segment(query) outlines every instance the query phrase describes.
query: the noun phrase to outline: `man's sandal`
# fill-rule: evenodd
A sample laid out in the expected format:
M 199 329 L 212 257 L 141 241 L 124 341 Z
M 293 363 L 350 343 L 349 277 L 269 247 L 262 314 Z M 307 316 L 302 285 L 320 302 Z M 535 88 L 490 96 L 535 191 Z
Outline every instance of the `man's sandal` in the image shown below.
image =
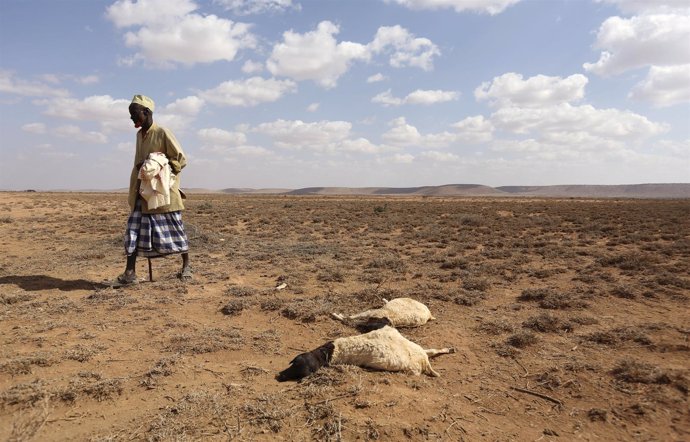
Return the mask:
M 193 275 L 191 267 L 185 267 L 183 270 L 177 273 L 177 276 L 180 280 L 185 281 L 189 281 L 193 279 Z
M 110 287 L 117 288 L 129 286 L 133 285 L 138 284 L 138 280 L 135 274 L 129 276 L 124 273 L 119 275 L 116 279 L 108 284 Z

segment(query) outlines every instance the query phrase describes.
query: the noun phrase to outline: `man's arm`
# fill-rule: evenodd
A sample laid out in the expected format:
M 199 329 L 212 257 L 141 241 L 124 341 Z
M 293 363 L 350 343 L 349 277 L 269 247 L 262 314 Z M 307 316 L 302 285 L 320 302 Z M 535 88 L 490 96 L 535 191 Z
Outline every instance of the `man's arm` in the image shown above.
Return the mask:
M 166 149 L 165 153 L 168 158 L 172 170 L 174 174 L 179 174 L 182 169 L 186 166 L 186 157 L 179 143 L 176 139 L 174 135 L 168 130 L 166 130 Z

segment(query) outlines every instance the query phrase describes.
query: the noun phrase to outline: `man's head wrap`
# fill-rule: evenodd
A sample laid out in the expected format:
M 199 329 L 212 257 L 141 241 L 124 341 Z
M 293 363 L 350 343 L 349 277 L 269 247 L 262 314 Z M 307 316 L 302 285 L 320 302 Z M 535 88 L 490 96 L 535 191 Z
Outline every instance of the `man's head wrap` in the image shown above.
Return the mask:
M 153 112 L 155 107 L 155 105 L 154 101 L 150 98 L 146 96 L 142 95 L 134 95 L 134 96 L 131 103 L 134 104 L 138 104 L 149 109 Z

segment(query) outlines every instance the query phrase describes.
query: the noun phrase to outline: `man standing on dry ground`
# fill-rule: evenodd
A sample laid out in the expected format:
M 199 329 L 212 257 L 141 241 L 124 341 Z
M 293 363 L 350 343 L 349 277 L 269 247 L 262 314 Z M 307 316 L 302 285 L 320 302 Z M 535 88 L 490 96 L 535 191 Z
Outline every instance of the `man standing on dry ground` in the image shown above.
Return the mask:
M 139 128 L 136 139 L 136 150 L 133 169 L 131 173 L 128 201 L 132 211 L 128 219 L 124 242 L 127 259 L 125 272 L 117 277 L 112 285 L 120 287 L 137 283 L 136 270 L 136 255 L 147 257 L 160 256 L 175 253 L 181 253 L 182 267 L 177 276 L 184 281 L 192 278 L 188 252 L 189 248 L 187 236 L 182 221 L 181 212 L 184 208 L 183 201 L 184 195 L 179 188 L 179 174 L 186 164 L 186 158 L 177 140 L 170 131 L 153 123 L 154 102 L 151 98 L 141 95 L 135 95 L 129 107 L 129 112 L 135 128 Z M 157 152 L 164 154 L 168 161 L 170 171 L 169 204 L 153 208 L 140 193 L 141 182 L 140 170 L 151 154 Z

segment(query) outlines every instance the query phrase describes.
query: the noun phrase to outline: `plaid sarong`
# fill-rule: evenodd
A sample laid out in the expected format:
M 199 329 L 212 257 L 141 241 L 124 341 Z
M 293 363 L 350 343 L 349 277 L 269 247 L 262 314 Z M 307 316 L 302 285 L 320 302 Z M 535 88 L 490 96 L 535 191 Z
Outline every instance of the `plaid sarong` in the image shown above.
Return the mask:
M 186 252 L 190 249 L 181 216 L 181 211 L 177 211 L 159 214 L 143 214 L 141 210 L 141 200 L 137 198 L 136 204 L 128 220 L 124 240 L 126 254 L 129 256 L 135 253 L 139 256 L 149 257 Z

